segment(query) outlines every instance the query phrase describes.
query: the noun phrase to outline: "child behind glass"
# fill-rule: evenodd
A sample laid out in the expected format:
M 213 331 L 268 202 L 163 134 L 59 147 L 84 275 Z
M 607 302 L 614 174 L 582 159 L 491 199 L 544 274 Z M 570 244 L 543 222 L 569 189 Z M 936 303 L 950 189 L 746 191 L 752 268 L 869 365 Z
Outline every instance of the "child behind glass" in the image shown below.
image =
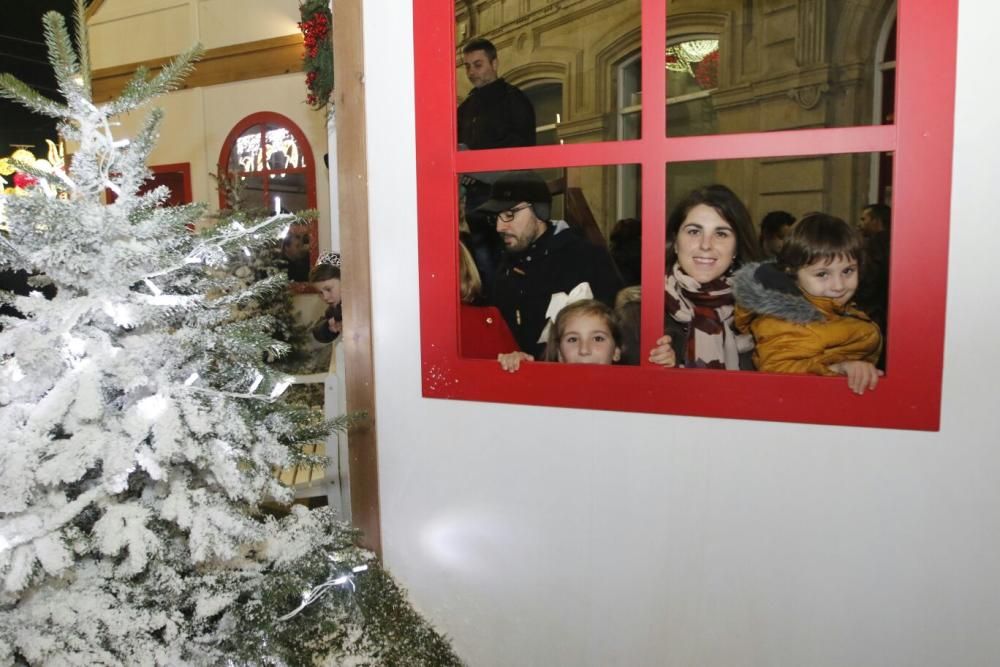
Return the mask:
M 336 253 L 325 253 L 314 268 L 310 271 L 309 280 L 327 306 L 324 316 L 312 326 L 312 335 L 318 342 L 325 343 L 333 342 L 340 334 L 342 326 L 341 279 L 340 255 Z
M 816 212 L 807 216 L 794 226 L 775 262 L 754 263 L 744 266 L 733 276 L 737 328 L 752 333 L 755 340 L 753 359 L 758 371 L 846 376 L 850 390 L 861 395 L 867 389 L 875 389 L 882 372 L 875 367 L 882 345 L 882 337 L 878 325 L 851 304 L 858 286 L 863 244 L 861 233 L 839 218 Z
M 561 309 L 550 327 L 544 360 L 568 363 L 605 364 L 617 363 L 621 358 L 621 329 L 617 314 L 604 303 L 591 299 L 585 299 L 568 304 Z M 512 352 L 498 355 L 498 360 L 502 368 L 510 372 L 518 371 L 522 361 L 535 360 L 532 355 L 522 352 Z

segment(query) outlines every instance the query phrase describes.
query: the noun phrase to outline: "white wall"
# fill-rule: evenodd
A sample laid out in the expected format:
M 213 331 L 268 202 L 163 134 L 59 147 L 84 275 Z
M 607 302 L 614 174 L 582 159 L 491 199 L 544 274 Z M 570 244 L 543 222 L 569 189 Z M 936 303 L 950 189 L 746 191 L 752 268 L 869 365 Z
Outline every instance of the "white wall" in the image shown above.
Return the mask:
M 375 348 L 383 537 L 386 560 L 420 609 L 446 633 L 469 665 L 772 667 L 995 666 L 1000 656 L 1000 428 L 997 424 L 1000 314 L 983 290 L 993 285 L 1000 249 L 993 194 L 1000 169 L 995 111 L 1000 105 L 993 69 L 993 34 L 1000 21 L 998 4 L 967 0 L 962 2 L 943 417 L 939 434 L 578 411 L 424 399 L 420 397 L 411 5 L 399 0 L 365 0 L 366 68 Z
M 157 165 L 190 162 L 193 202 L 207 202 L 213 210 L 218 209 L 218 191 L 210 173 L 217 173 L 219 156 L 226 137 L 237 123 L 250 114 L 262 111 L 276 112 L 290 118 L 303 132 L 310 144 L 315 165 L 317 208 L 319 212 L 319 241 L 321 250 L 331 248 L 329 173 L 321 158 L 328 151 L 325 113 L 311 109 L 304 102 L 306 90 L 302 73 L 290 74 L 177 91 L 158 98 L 152 105 L 163 109 L 165 115 L 161 129 L 161 139 L 150 154 L 149 165 Z M 132 136 L 139 129 L 148 109 L 120 117 L 121 126 L 117 132 L 123 136 Z
M 199 41 L 208 49 L 293 34 L 298 31 L 299 10 L 297 0 L 106 0 L 89 22 L 92 44 L 91 54 L 93 67 L 97 69 L 176 55 Z
M 161 137 L 150 157 L 150 165 L 190 162 L 193 201 L 209 203 L 212 209 L 218 209 L 218 191 L 210 173 L 215 173 L 223 141 L 236 123 L 254 112 L 267 111 L 283 114 L 297 124 L 311 145 L 315 167 L 320 250 L 331 249 L 329 172 L 321 161 L 329 146 L 325 112 L 313 110 L 304 103 L 307 92 L 302 72 L 171 92 L 154 103 L 165 111 Z M 106 0 L 89 21 L 91 59 L 95 69 L 125 65 L 147 59 L 174 56 L 190 48 L 198 40 L 208 49 L 294 34 L 298 32 L 299 5 L 297 0 Z M 120 133 L 127 137 L 135 133 L 147 111 L 122 116 Z
M 154 104 L 165 111 L 160 140 L 150 154 L 149 165 L 190 163 L 193 201 L 208 203 L 211 210 L 218 210 L 218 191 L 210 173 L 216 173 L 221 147 L 231 129 L 246 116 L 263 110 L 288 116 L 303 132 L 312 150 L 315 169 L 320 252 L 339 246 L 339 235 L 332 239 L 329 172 L 321 161 L 329 146 L 325 112 L 310 109 L 305 103 L 306 91 L 303 73 L 287 74 L 177 91 L 157 99 Z M 89 22 L 92 63 L 95 69 L 124 65 L 146 59 L 177 55 L 199 41 L 208 49 L 297 33 L 298 0 L 106 0 Z M 317 294 L 294 295 L 296 318 L 302 323 L 314 322 L 326 308 Z M 134 136 L 149 109 L 121 116 L 117 136 Z

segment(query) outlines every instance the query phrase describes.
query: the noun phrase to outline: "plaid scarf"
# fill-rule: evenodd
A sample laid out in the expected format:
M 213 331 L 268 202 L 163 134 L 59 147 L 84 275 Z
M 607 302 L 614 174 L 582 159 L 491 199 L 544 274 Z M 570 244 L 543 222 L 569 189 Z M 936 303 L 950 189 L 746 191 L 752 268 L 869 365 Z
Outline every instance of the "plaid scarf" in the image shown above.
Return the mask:
M 734 301 L 730 279 L 724 276 L 703 285 L 681 271 L 679 265 L 675 264 L 672 271 L 665 280 L 667 314 L 677 322 L 688 324 L 688 334 L 683 346 L 684 359 L 678 359 L 678 363 L 688 368 L 708 368 L 734 370 L 740 370 L 739 355 L 753 349 L 753 337 L 748 334 L 738 334 L 733 327 Z

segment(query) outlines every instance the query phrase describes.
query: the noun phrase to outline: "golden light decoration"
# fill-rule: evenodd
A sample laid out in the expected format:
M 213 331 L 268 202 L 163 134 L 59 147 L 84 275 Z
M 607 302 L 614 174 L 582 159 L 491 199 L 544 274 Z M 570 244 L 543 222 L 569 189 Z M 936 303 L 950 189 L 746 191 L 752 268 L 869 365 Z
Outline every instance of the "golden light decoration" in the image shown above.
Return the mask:
M 45 140 L 49 147 L 47 163 L 54 169 L 64 171 L 65 169 L 65 145 L 61 140 L 58 145 L 51 140 L 47 139 Z
M 57 144 L 51 140 L 45 139 L 48 146 L 48 159 L 39 159 L 30 151 L 23 147 L 16 150 L 9 156 L 0 158 L 0 194 L 11 196 L 22 196 L 28 193 L 17 185 L 15 181 L 12 185 L 10 177 L 20 171 L 19 164 L 44 173 L 50 174 L 60 171 L 64 171 L 65 163 L 65 150 L 64 145 L 61 141 Z M 4 207 L 5 202 L 0 198 L 0 232 L 9 233 L 9 228 Z M 56 196 L 65 196 L 65 192 L 57 191 Z
M 37 158 L 29 151 L 23 148 L 19 148 L 13 152 L 9 158 L 9 160 L 19 162 L 28 166 L 33 166 Z
M 665 48 L 667 57 L 666 68 L 671 71 L 686 73 L 695 76 L 692 65 L 700 62 L 710 54 L 719 49 L 719 39 L 702 39 L 685 41 Z

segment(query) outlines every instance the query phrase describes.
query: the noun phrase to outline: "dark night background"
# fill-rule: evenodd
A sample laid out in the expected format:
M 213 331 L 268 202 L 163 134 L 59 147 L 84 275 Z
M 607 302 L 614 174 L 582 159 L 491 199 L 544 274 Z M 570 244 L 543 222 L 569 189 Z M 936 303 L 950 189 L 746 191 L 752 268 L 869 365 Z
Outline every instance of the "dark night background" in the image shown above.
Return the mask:
M 10 73 L 48 97 L 59 98 L 48 60 L 42 30 L 42 16 L 48 11 L 56 11 L 64 15 L 72 35 L 74 0 L 4 0 L 0 5 L 0 72 Z M 14 149 L 13 145 L 20 144 L 34 145 L 32 152 L 39 157 L 45 157 L 47 149 L 44 139 L 57 140 L 54 120 L 43 116 L 30 113 L 22 106 L 6 99 L 0 99 L 0 157 L 8 156 Z

